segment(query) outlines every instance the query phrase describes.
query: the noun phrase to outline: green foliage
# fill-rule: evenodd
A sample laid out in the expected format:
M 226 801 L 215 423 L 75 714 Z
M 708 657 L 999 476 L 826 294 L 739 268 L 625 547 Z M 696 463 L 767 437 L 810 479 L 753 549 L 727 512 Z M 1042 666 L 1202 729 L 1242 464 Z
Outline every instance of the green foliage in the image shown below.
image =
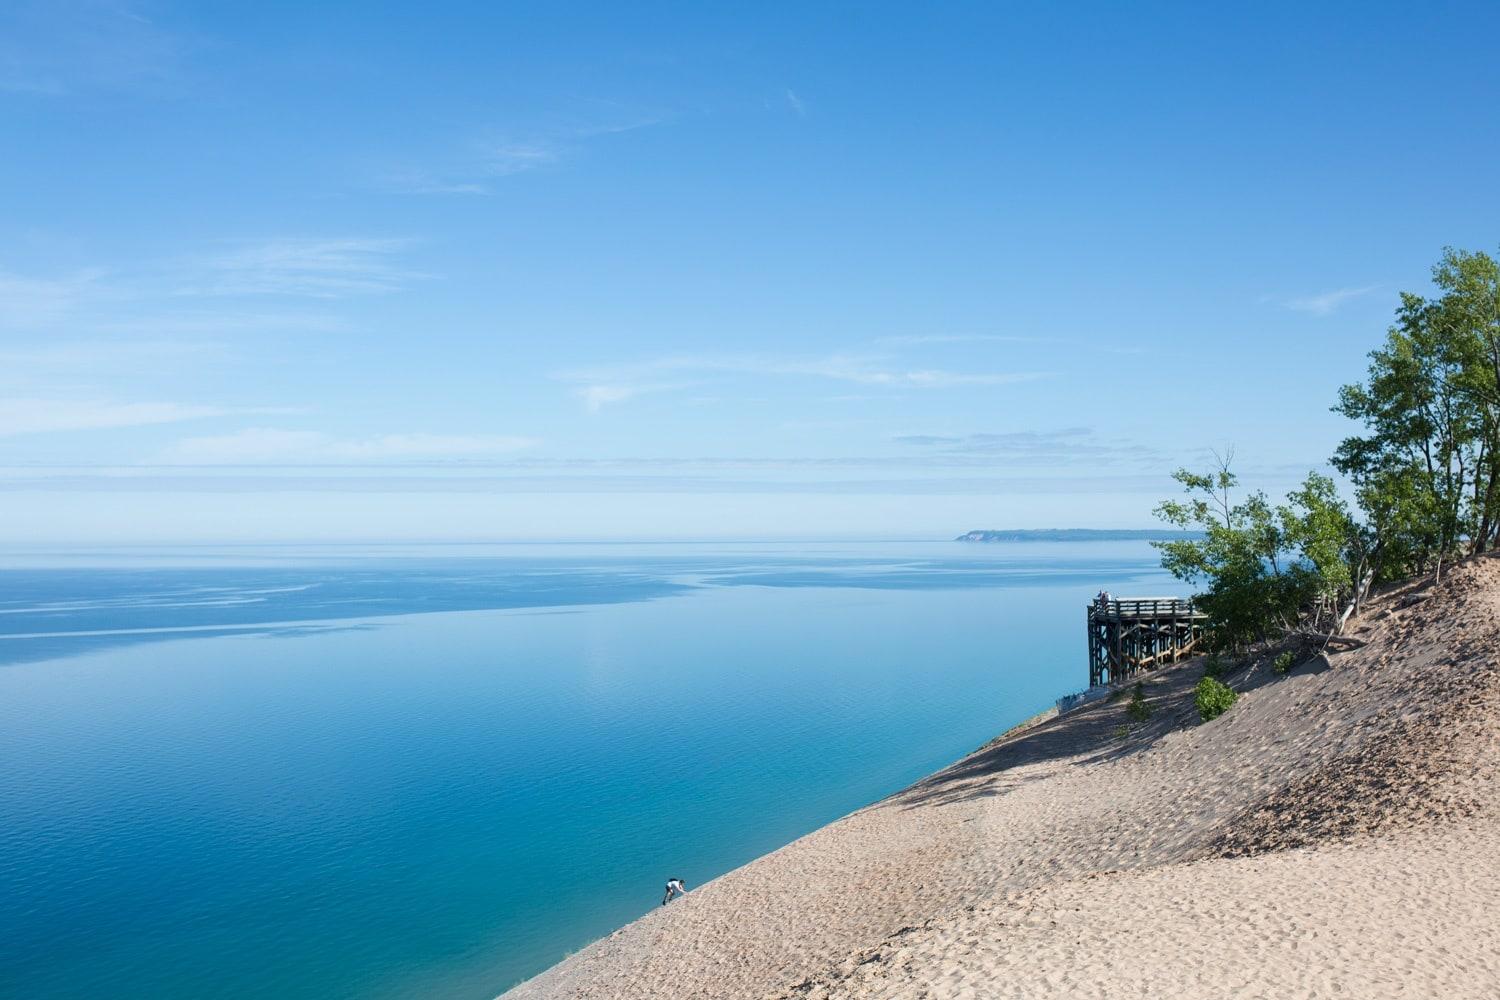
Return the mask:
M 1206 677 L 1219 678 L 1225 672 L 1226 666 L 1224 661 L 1218 653 L 1211 653 L 1205 658 L 1204 671 Z
M 1238 478 L 1229 468 L 1232 455 L 1220 458 L 1218 470 L 1203 475 L 1180 469 L 1173 476 L 1183 486 L 1187 499 L 1163 502 L 1155 509 L 1158 517 L 1180 528 L 1200 530 L 1202 537 L 1153 543 L 1162 553 L 1162 566 L 1191 585 L 1206 581 L 1207 587 L 1195 597 L 1199 607 L 1208 615 L 1216 646 L 1222 649 L 1239 647 L 1291 626 L 1307 610 L 1326 614 L 1351 584 L 1349 557 L 1357 537 L 1355 525 L 1330 479 L 1312 472 L 1280 507 L 1273 507 L 1264 494 L 1256 491 L 1237 504 L 1232 501 Z
M 1205 676 L 1199 682 L 1195 690 L 1195 705 L 1202 721 L 1208 722 L 1225 713 L 1235 703 L 1237 695 L 1231 688 L 1214 678 Z
M 1122 740 L 1128 738 L 1130 734 L 1130 727 L 1126 724 L 1122 724 L 1115 728 L 1114 734 L 1115 738 Z
M 1404 294 L 1383 346 L 1371 353 L 1366 382 L 1342 387 L 1335 411 L 1363 423 L 1365 433 L 1345 440 L 1334 455 L 1333 464 L 1354 483 L 1358 502 L 1368 519 L 1363 535 L 1364 558 L 1380 579 L 1390 579 L 1425 571 L 1445 558 L 1488 549 L 1500 541 L 1500 264 L 1486 254 L 1448 249 L 1432 272 L 1438 298 Z
M 1133 722 L 1144 722 L 1150 719 L 1152 711 L 1145 699 L 1143 684 L 1138 682 L 1133 687 L 1131 697 L 1126 707 L 1126 714 Z
M 1302 559 L 1302 567 L 1310 572 L 1310 583 L 1315 599 L 1329 601 L 1349 590 L 1354 583 L 1350 560 L 1358 545 L 1357 527 L 1331 478 L 1310 472 L 1301 486 L 1287 495 L 1288 505 L 1278 508 L 1277 514 L 1286 544 Z
M 1290 651 L 1286 651 L 1274 657 L 1273 664 L 1273 668 L 1277 674 L 1285 674 L 1296 664 L 1296 658 L 1294 653 Z
M 1404 293 L 1383 345 L 1371 353 L 1365 381 L 1341 387 L 1334 410 L 1362 424 L 1362 432 L 1341 442 L 1331 462 L 1351 482 L 1362 520 L 1352 517 L 1331 478 L 1312 472 L 1278 507 L 1258 490 L 1236 500 L 1238 483 L 1228 454 L 1208 473 L 1175 472 L 1185 496 L 1158 505 L 1157 517 L 1196 536 L 1155 542 L 1166 570 L 1201 589 L 1195 599 L 1208 618 L 1214 650 L 1236 650 L 1302 624 L 1322 629 L 1337 621 L 1341 606 L 1370 580 L 1388 580 L 1426 572 L 1450 559 L 1500 546 L 1500 263 L 1486 254 L 1447 249 L 1433 270 L 1434 298 Z M 1217 678 L 1223 667 L 1211 660 L 1204 673 Z

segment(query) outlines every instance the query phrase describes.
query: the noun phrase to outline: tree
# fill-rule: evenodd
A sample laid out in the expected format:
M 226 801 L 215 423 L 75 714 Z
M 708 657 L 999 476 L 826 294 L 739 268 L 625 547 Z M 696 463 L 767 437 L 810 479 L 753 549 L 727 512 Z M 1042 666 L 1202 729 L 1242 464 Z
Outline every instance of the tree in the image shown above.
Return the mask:
M 1335 411 L 1364 423 L 1368 433 L 1342 441 L 1333 459 L 1334 465 L 1354 482 L 1361 505 L 1371 520 L 1386 572 L 1396 576 L 1423 570 L 1455 552 L 1472 527 L 1471 505 L 1465 502 L 1481 461 L 1483 446 L 1477 423 L 1478 409 L 1462 387 L 1464 364 L 1451 309 L 1405 292 L 1385 345 L 1371 353 L 1367 382 L 1341 387 Z M 1399 544 L 1389 551 L 1379 544 L 1391 534 Z M 1416 566 L 1394 563 L 1395 558 L 1416 559 Z
M 1470 421 L 1479 446 L 1472 466 L 1469 533 L 1470 552 L 1484 551 L 1500 541 L 1500 425 L 1500 264 L 1482 252 L 1467 252 L 1447 248 L 1433 272 L 1434 283 L 1443 293 L 1437 304 L 1437 324 L 1449 345 L 1458 370 L 1454 379 L 1455 388 L 1471 408 Z
M 1423 572 L 1458 554 L 1483 551 L 1500 542 L 1500 264 L 1486 254 L 1447 249 L 1433 270 L 1433 282 L 1440 294 L 1432 299 L 1405 292 L 1384 346 L 1371 353 L 1366 382 L 1342 387 L 1335 410 L 1363 424 L 1366 433 L 1346 439 L 1335 453 L 1334 465 L 1353 481 L 1360 506 L 1368 518 L 1370 548 L 1376 570 L 1384 579 Z
M 1201 538 L 1159 543 L 1164 567 L 1189 583 L 1205 585 L 1197 601 L 1208 614 L 1219 646 L 1240 646 L 1300 623 L 1321 624 L 1349 596 L 1357 597 L 1371 580 L 1399 578 L 1441 568 L 1446 560 L 1500 546 L 1500 265 L 1487 254 L 1447 249 L 1432 271 L 1435 297 L 1404 293 L 1383 344 L 1371 353 L 1365 381 L 1341 387 L 1334 410 L 1362 424 L 1362 431 L 1340 443 L 1331 463 L 1350 480 L 1363 521 L 1352 516 L 1329 477 L 1313 473 L 1276 508 L 1258 491 L 1235 504 L 1231 453 L 1207 474 L 1177 471 L 1187 499 L 1161 503 L 1156 514 L 1179 528 L 1201 530 Z
M 1367 540 L 1341 498 L 1333 479 L 1311 471 L 1301 486 L 1288 495 L 1288 504 L 1277 509 L 1285 545 L 1296 553 L 1299 561 L 1292 566 L 1294 570 L 1308 574 L 1303 586 L 1314 602 L 1312 609 L 1314 625 L 1320 625 L 1324 614 L 1335 614 L 1339 601 L 1353 590 L 1362 574 L 1362 567 L 1368 563 Z
M 1155 542 L 1165 568 L 1189 584 L 1207 584 L 1194 600 L 1208 616 L 1216 647 L 1239 647 L 1291 628 L 1310 616 L 1315 624 L 1334 612 L 1340 598 L 1350 591 L 1353 574 L 1350 563 L 1360 548 L 1356 527 L 1330 478 L 1313 473 L 1275 509 L 1261 492 L 1252 493 L 1239 503 L 1232 502 L 1238 477 L 1230 470 L 1231 453 L 1216 457 L 1217 469 L 1203 475 L 1180 468 L 1173 476 L 1183 486 L 1188 499 L 1165 501 L 1156 508 L 1157 516 L 1179 528 L 1202 532 L 1199 538 Z

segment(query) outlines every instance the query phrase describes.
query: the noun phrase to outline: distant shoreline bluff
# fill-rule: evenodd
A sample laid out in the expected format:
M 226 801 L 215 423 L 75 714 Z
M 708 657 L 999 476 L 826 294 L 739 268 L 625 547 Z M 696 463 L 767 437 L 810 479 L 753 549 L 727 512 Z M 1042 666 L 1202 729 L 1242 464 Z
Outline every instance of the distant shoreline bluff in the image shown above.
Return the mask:
M 1249 989 L 1256 995 L 1479 998 L 1500 995 L 1500 820 L 1500 557 L 1475 557 L 1454 567 L 1436 585 L 1425 580 L 1387 588 L 1351 623 L 1364 648 L 1312 657 L 1281 676 L 1263 662 L 1242 663 L 1224 676 L 1241 696 L 1229 713 L 1202 724 L 1192 703 L 1202 661 L 1187 661 L 1142 677 L 1150 719 L 1130 724 L 1122 700 L 1103 700 L 1008 732 L 952 766 L 698 888 L 683 899 L 657 909 L 503 995 L 510 1000 L 721 998 L 725 1000 L 894 1000 L 907 997 L 1219 996 Z

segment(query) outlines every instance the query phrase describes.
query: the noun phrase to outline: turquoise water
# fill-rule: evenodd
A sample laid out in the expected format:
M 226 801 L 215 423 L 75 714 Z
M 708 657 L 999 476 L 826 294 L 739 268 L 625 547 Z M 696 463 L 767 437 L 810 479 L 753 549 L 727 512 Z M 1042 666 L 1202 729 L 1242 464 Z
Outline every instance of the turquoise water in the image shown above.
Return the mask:
M 1086 682 L 1083 605 L 1095 591 L 1175 593 L 1146 543 L 1091 543 L 478 547 L 424 551 L 263 550 L 34 556 L 0 572 L 0 995 L 21 998 L 319 998 L 485 1000 L 656 905 L 667 876 L 697 885 L 931 772 Z

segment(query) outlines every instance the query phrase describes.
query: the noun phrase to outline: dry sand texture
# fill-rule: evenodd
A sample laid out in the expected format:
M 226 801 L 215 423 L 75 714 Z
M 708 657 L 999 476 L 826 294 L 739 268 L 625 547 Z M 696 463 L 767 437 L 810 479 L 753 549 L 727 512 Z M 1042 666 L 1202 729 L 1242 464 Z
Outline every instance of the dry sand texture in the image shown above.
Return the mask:
M 1372 604 L 1354 630 L 1369 646 L 1310 662 L 1279 678 L 1265 664 L 1230 678 L 1242 697 L 1227 716 L 1199 725 L 1191 700 L 1199 663 L 1161 671 L 1145 681 L 1153 719 L 1123 735 L 1124 704 L 1100 702 L 1001 739 L 942 772 L 716 880 L 600 941 L 507 995 L 518 1000 L 537 998 L 686 998 L 1399 996 L 1500 997 L 1500 830 L 1490 810 L 1500 784 L 1500 560 L 1485 558 L 1456 566 L 1439 585 L 1396 588 Z

